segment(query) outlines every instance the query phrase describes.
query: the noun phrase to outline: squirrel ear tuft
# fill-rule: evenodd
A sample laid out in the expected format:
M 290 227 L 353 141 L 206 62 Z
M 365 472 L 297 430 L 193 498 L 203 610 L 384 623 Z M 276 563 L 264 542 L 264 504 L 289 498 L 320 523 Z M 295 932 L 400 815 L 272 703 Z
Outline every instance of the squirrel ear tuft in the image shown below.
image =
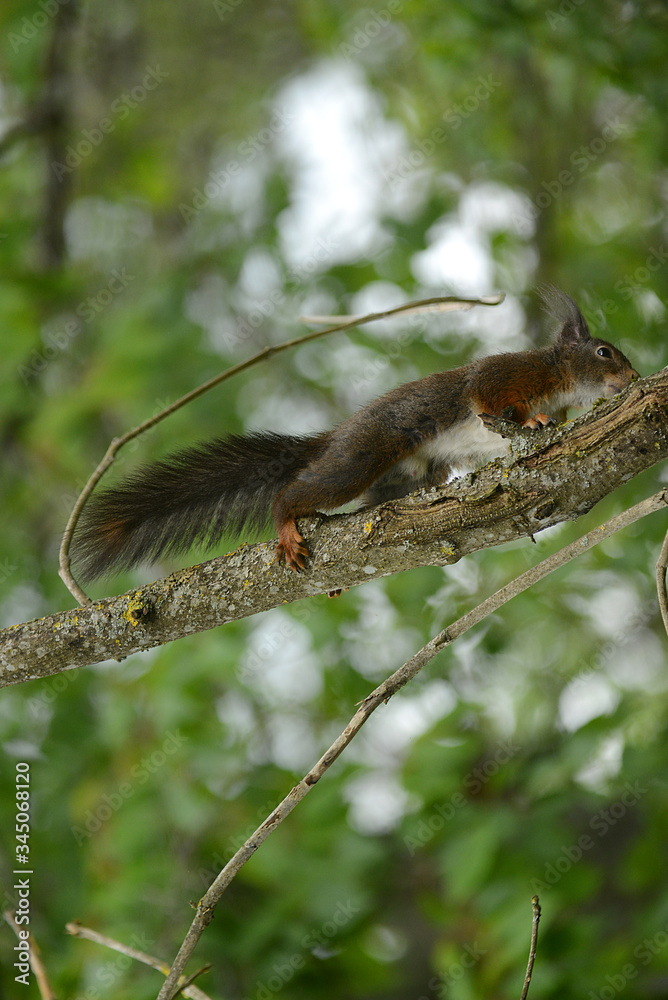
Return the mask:
M 585 319 L 576 303 L 557 286 L 550 284 L 539 286 L 538 290 L 547 313 L 559 321 L 558 339 L 561 344 L 573 347 L 590 339 L 590 332 Z

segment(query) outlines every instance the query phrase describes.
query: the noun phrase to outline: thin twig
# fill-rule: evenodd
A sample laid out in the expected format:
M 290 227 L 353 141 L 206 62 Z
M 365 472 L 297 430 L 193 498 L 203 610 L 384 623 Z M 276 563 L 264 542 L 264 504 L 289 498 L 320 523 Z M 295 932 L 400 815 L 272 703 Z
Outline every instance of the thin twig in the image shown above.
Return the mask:
M 285 341 L 275 346 L 268 346 L 248 359 L 229 368 L 187 393 L 155 415 L 111 442 L 105 455 L 90 477 L 77 500 L 68 520 L 61 544 L 59 560 L 59 575 L 73 596 L 82 604 L 90 604 L 91 600 L 80 587 L 71 572 L 70 548 L 72 537 L 82 510 L 93 490 L 107 469 L 113 464 L 117 452 L 127 443 L 148 430 L 179 409 L 228 379 L 258 363 L 288 349 L 324 336 L 402 312 L 423 310 L 431 311 L 441 304 L 454 308 L 470 309 L 474 304 L 495 305 L 503 300 L 503 296 L 490 297 L 486 299 L 461 299 L 451 296 L 413 301 L 392 309 L 352 318 L 323 330 L 313 331 L 305 335 Z
M 166 976 L 169 971 L 168 965 L 163 961 L 138 949 L 133 948 L 76 922 L 66 923 L 66 931 L 71 935 L 89 940 L 125 955 L 154 969 Z M 179 981 L 177 993 L 180 992 L 191 1000 L 212 1000 L 209 996 L 197 987 L 190 985 L 196 976 L 191 976 L 187 980 L 182 976 Z M 195 974 L 199 975 L 211 966 L 205 966 Z
M 211 963 L 207 963 L 194 972 L 193 974 L 183 981 L 183 983 L 179 988 L 176 995 L 181 994 L 185 996 L 190 996 L 189 989 L 191 985 L 197 978 L 211 969 L 212 965 Z
M 471 628 L 496 611 L 513 598 L 571 560 L 632 523 L 651 513 L 665 508 L 668 501 L 668 491 L 661 491 L 608 521 L 545 559 L 510 582 L 433 638 L 408 661 L 367 696 L 344 730 L 301 781 L 296 785 L 226 864 L 199 902 L 194 918 L 159 994 L 157 1000 L 173 1000 L 177 983 L 201 935 L 213 916 L 216 905 L 237 873 L 264 841 L 307 794 L 352 740 L 376 708 L 388 700 L 440 652 Z
M 299 321 L 310 324 L 318 324 L 343 323 L 347 325 L 355 325 L 389 317 L 400 314 L 407 315 L 423 314 L 433 312 L 438 313 L 462 309 L 467 310 L 476 305 L 498 305 L 506 298 L 504 294 L 497 295 L 475 299 L 462 299 L 453 296 L 443 297 L 435 297 L 409 302 L 387 310 L 367 315 L 300 316 Z
M 666 583 L 666 575 L 668 567 L 668 533 L 667 531 L 656 567 L 656 577 L 658 601 L 666 633 L 668 634 L 668 601 Z
M 536 895 L 532 897 L 532 911 L 533 913 L 530 951 L 524 984 L 520 1000 L 526 1000 L 531 980 L 536 953 L 538 929 L 541 913 L 541 908 L 539 904 L 539 897 Z
M 41 961 L 39 948 L 32 934 L 29 934 L 28 939 L 30 965 L 35 975 L 40 995 L 43 1000 L 57 1000 L 56 995 L 50 984 L 44 967 Z M 10 909 L 3 912 L 3 916 L 6 921 L 12 928 L 21 941 L 20 929 Z

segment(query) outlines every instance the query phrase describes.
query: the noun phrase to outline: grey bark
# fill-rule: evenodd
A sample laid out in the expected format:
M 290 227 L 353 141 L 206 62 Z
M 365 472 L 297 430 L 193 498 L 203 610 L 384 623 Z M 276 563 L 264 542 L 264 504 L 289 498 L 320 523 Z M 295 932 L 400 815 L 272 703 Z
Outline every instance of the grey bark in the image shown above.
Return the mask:
M 299 522 L 312 554 L 307 571 L 298 575 L 276 562 L 273 541 L 246 546 L 125 594 L 27 623 L 19 624 L 0 632 L 0 687 L 111 659 L 116 659 L 286 603 L 348 587 L 418 566 L 452 564 L 471 552 L 532 535 L 553 524 L 581 517 L 607 494 L 668 456 L 668 368 L 633 384 L 627 391 L 569 423 L 545 431 L 514 434 L 511 455 L 450 484 L 363 512 L 325 517 Z M 493 424 L 506 434 L 503 420 Z

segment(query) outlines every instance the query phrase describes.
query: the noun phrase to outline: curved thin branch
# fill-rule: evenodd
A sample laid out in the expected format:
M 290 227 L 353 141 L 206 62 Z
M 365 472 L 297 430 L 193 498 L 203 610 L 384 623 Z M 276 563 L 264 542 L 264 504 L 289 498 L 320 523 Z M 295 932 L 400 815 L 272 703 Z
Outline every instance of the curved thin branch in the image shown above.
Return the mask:
M 147 953 L 122 943 L 74 921 L 66 924 L 66 932 L 73 936 L 82 938 L 96 943 L 125 955 L 166 975 L 169 970 L 165 962 Z M 182 995 L 193 1000 L 210 1000 L 209 996 L 197 987 L 191 985 L 194 976 L 187 980 L 183 977 L 179 980 L 178 988 Z M 209 966 L 197 971 L 196 976 L 207 970 Z
M 503 295 L 479 299 L 462 299 L 452 296 L 436 297 L 412 302 L 387 310 L 350 318 L 326 329 L 312 332 L 263 349 L 244 361 L 230 367 L 184 395 L 155 415 L 111 442 L 103 458 L 90 477 L 77 500 L 69 518 L 61 543 L 59 557 L 59 575 L 72 595 L 83 605 L 90 604 L 91 600 L 80 587 L 71 572 L 70 547 L 74 531 L 84 506 L 102 476 L 113 463 L 117 452 L 127 443 L 147 431 L 172 414 L 221 383 L 259 362 L 298 345 L 344 330 L 401 313 L 409 313 L 469 309 L 476 305 L 496 305 L 503 301 Z
M 157 1000 L 172 1000 L 178 990 L 178 981 L 204 930 L 213 917 L 215 908 L 233 878 L 259 847 L 307 794 L 353 739 L 373 712 L 406 684 L 440 652 L 471 628 L 540 580 L 618 531 L 653 512 L 665 508 L 668 501 L 668 491 L 662 491 L 607 521 L 598 528 L 566 546 L 517 577 L 434 637 L 401 667 L 368 695 L 343 731 L 300 782 L 294 787 L 226 864 L 197 905 L 196 914 L 159 994 Z M 534 910 L 535 929 L 537 924 Z

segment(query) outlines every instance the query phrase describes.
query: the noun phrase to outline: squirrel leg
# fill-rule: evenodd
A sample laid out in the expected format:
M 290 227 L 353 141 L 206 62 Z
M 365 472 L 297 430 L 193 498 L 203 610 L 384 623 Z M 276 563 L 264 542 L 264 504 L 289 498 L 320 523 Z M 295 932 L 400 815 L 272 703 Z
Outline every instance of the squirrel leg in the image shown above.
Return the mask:
M 344 437 L 339 429 L 336 438 L 324 452 L 316 458 L 277 494 L 273 503 L 272 512 L 278 532 L 279 541 L 276 552 L 295 572 L 304 569 L 309 550 L 296 525 L 297 518 L 314 514 L 318 510 L 334 509 L 358 497 L 399 459 L 417 449 L 412 440 L 406 441 L 404 436 L 386 434 L 385 439 L 369 441 L 368 436 L 348 432 Z
M 297 528 L 296 519 L 303 516 L 309 516 L 322 509 L 333 509 L 357 497 L 373 479 L 373 470 L 360 469 L 361 462 L 346 469 L 341 462 L 338 468 L 330 464 L 329 472 L 318 469 L 315 462 L 310 466 L 303 478 L 295 479 L 280 491 L 274 501 L 272 511 L 278 533 L 278 542 L 276 553 L 279 559 L 284 558 L 287 565 L 295 571 L 303 570 L 310 553 L 305 541 Z

